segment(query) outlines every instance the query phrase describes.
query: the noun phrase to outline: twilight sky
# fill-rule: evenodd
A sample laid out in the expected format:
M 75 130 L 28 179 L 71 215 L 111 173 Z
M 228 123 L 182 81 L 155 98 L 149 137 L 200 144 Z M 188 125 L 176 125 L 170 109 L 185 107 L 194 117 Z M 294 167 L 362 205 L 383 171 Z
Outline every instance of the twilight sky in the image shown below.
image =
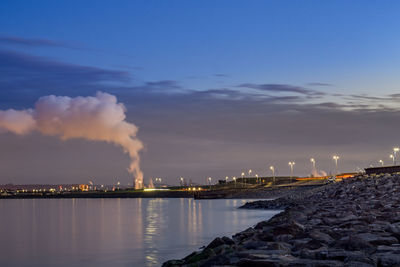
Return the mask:
M 209 175 L 215 179 L 237 175 L 248 169 L 265 176 L 270 165 L 274 165 L 279 175 L 289 174 L 288 161 L 296 161 L 295 171 L 296 175 L 308 175 L 311 168 L 310 157 L 316 158 L 317 166 L 328 173 L 334 170 L 333 155 L 339 154 L 339 170 L 350 171 L 376 164 L 381 159 L 390 164 L 389 155 L 393 146 L 400 145 L 400 32 L 399 1 L 178 1 L 25 1 L 11 0 L 0 3 L 0 109 L 31 109 L 38 98 L 45 95 L 92 96 L 100 91 L 115 95 L 127 107 L 127 120 L 139 127 L 138 135 L 145 147 L 141 154 L 145 181 L 152 177 L 163 177 L 169 184 L 177 183 L 180 176 L 202 183 Z M 133 182 L 128 170 L 129 158 L 116 145 L 79 139 L 62 141 L 57 138 L 33 134 L 22 136 L 5 133 L 0 135 L 0 183 L 75 183 L 93 180 L 97 183 Z

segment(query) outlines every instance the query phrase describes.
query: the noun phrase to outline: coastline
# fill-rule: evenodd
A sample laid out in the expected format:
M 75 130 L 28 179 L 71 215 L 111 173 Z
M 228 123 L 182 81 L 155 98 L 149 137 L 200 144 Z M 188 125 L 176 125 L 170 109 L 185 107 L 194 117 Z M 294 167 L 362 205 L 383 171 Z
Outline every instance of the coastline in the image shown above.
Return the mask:
M 193 198 L 193 193 L 186 191 L 172 191 L 151 191 L 147 192 L 143 191 L 117 192 L 119 191 L 111 192 L 71 192 L 60 194 L 30 194 L 22 195 L 24 194 L 14 195 L 0 196 L 0 199 L 52 199 L 75 198 Z
M 224 237 L 215 239 L 203 249 L 195 252 L 180 260 L 171 260 L 164 263 L 163 267 L 180 266 L 400 266 L 400 175 L 386 175 L 362 176 L 327 185 L 295 195 L 291 194 L 271 201 L 262 200 L 245 204 L 242 208 L 267 209 L 285 208 L 285 210 L 267 221 L 260 222 L 256 225 L 236 234 L 232 238 Z

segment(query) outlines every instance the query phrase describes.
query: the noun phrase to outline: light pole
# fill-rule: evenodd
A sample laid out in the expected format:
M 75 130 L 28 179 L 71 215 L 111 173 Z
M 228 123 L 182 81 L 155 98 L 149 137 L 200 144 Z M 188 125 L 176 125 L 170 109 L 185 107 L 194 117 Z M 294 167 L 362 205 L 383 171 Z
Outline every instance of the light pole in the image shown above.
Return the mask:
M 180 177 L 180 182 L 182 187 L 183 186 L 183 182 L 184 178 L 182 177 Z
M 209 184 L 210 186 L 210 191 L 211 189 L 211 182 L 212 178 L 210 177 L 208 177 Z
M 273 184 L 275 184 L 275 170 L 274 166 L 270 166 L 270 170 L 272 171 L 273 179 Z
M 316 162 L 314 158 L 311 158 L 310 161 L 311 162 L 313 167 L 312 170 L 312 175 L 314 170 L 316 173 Z
M 381 163 L 381 166 L 384 166 L 384 161 L 383 160 L 379 160 L 379 163 Z
M 234 182 L 234 186 L 236 189 L 236 177 L 235 176 L 232 178 Z
M 392 159 L 392 164 L 395 165 L 395 161 L 394 156 L 393 154 L 390 154 L 390 158 Z
M 226 184 L 229 178 L 227 175 L 225 178 Z
M 244 177 L 245 173 L 243 172 L 241 173 L 242 181 L 242 185 L 244 182 Z
M 252 170 L 251 169 L 248 171 L 249 177 L 250 178 L 251 177 Z M 249 178 L 249 181 L 251 180 Z
M 294 162 L 290 162 L 288 163 L 290 167 L 291 172 L 290 181 L 291 183 L 292 181 L 293 173 L 295 162 L 293 161 Z
M 334 162 L 335 160 L 336 174 L 338 174 L 338 162 L 339 156 L 335 155 L 333 157 Z
M 397 153 L 398 151 L 399 153 L 400 149 L 399 147 L 395 147 L 393 148 L 394 154 L 393 154 L 394 156 L 393 160 L 394 158 L 394 165 L 396 165 Z
M 258 174 L 255 174 L 256 178 L 256 183 L 258 183 Z

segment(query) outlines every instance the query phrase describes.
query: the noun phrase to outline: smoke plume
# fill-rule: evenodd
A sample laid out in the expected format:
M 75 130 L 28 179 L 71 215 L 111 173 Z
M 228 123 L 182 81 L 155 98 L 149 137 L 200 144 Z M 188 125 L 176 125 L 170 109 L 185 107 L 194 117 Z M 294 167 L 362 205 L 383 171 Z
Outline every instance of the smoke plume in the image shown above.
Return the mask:
M 327 173 L 325 171 L 321 170 L 317 171 L 319 170 L 313 169 L 312 172 L 312 176 L 315 177 L 323 177 L 327 176 Z
M 142 188 L 143 184 L 143 174 L 139 166 L 140 161 L 139 152 L 143 147 L 142 142 L 136 138 L 138 129 L 134 124 L 126 122 L 126 110 L 124 105 L 118 102 L 116 97 L 108 93 L 99 92 L 94 96 L 69 98 L 65 96 L 55 96 L 53 95 L 41 97 L 36 103 L 34 109 L 19 110 L 9 109 L 4 111 L 0 110 L 0 132 L 8 131 L 19 135 L 23 135 L 35 131 L 39 132 L 44 135 L 56 136 L 63 140 L 79 138 L 96 141 L 103 141 L 115 144 L 121 146 L 125 152 L 130 156 L 131 162 L 128 171 L 134 175 L 135 179 L 135 188 Z

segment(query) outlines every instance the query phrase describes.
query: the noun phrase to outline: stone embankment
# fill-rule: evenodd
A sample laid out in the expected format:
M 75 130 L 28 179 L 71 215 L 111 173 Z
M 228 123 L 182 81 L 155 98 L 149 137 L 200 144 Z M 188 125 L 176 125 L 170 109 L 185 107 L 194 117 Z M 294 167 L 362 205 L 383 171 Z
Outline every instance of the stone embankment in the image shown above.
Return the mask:
M 246 208 L 279 208 L 286 207 L 285 211 L 266 221 L 262 221 L 255 226 L 237 234 L 232 237 L 217 238 L 201 251 L 194 252 L 182 260 L 174 260 L 164 263 L 163 267 L 178 266 L 400 266 L 400 175 L 382 175 L 373 177 L 363 176 L 324 186 L 304 193 L 300 196 L 289 196 L 273 201 L 259 201 L 254 204 L 246 204 Z

